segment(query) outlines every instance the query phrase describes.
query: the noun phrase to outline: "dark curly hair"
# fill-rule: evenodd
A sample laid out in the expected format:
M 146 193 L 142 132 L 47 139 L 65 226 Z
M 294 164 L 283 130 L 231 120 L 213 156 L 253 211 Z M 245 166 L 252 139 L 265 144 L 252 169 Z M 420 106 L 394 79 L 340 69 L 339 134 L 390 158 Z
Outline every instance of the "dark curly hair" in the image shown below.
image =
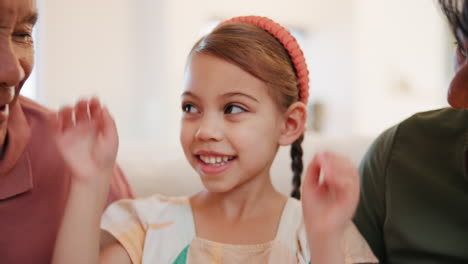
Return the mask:
M 439 3 L 444 14 L 447 18 L 451 28 L 454 35 L 457 39 L 459 41 L 457 34 L 457 30 L 462 32 L 464 36 L 468 36 L 468 3 L 464 0 L 438 0 Z

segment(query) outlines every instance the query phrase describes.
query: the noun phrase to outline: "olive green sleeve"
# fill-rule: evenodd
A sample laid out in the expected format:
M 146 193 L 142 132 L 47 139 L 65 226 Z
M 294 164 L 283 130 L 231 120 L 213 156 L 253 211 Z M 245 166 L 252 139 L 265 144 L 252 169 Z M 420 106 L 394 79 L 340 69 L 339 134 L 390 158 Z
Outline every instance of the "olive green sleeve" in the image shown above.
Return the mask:
M 383 233 L 383 226 L 386 216 L 386 176 L 389 160 L 392 154 L 392 149 L 398 128 L 398 126 L 394 126 L 383 133 L 373 142 L 360 164 L 359 171 L 361 178 L 361 188 L 360 199 L 354 220 L 356 226 L 368 243 L 374 254 L 381 262 L 385 262 L 385 243 Z

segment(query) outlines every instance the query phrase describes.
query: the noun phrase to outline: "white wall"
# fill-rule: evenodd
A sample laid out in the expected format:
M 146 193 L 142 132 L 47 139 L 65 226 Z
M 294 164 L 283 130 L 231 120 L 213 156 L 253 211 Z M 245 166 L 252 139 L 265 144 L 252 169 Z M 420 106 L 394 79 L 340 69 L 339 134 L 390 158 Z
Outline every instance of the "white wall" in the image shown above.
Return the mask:
M 42 0 L 39 59 L 37 67 L 40 101 L 53 108 L 75 101 L 80 96 L 97 94 L 107 103 L 117 120 L 122 146 L 129 148 L 143 146 L 154 150 L 155 157 L 162 158 L 181 154 L 178 141 L 180 109 L 179 103 L 186 57 L 192 45 L 199 37 L 200 28 L 210 19 L 252 14 L 268 16 L 287 26 L 301 29 L 305 33 L 304 48 L 311 74 L 311 100 L 325 103 L 326 121 L 324 131 L 327 135 L 342 136 L 353 134 L 375 135 L 413 112 L 443 105 L 447 76 L 447 34 L 433 1 L 421 0 L 292 0 L 288 1 L 256 0 L 221 1 L 217 0 L 99 0 Z M 400 80 L 409 85 L 407 90 Z
M 107 104 L 117 118 L 121 133 L 125 137 L 131 133 L 126 127 L 135 125 L 133 118 L 133 98 L 138 90 L 135 86 L 136 75 L 133 67 L 135 59 L 135 7 L 132 1 L 118 0 L 105 0 L 101 1 L 87 0 L 74 1 L 68 0 L 42 0 L 40 14 L 41 18 L 38 54 L 40 58 L 35 65 L 39 75 L 39 100 L 52 108 L 57 108 L 61 105 L 71 103 L 83 96 L 97 95 Z
M 355 80 L 355 114 L 353 130 L 359 134 L 375 135 L 392 124 L 399 122 L 413 113 L 443 106 L 445 105 L 445 93 L 447 85 L 447 70 L 450 66 L 447 57 L 447 34 L 444 20 L 440 15 L 435 1 L 419 0 L 355 0 L 356 4 L 354 42 L 356 57 L 354 72 Z

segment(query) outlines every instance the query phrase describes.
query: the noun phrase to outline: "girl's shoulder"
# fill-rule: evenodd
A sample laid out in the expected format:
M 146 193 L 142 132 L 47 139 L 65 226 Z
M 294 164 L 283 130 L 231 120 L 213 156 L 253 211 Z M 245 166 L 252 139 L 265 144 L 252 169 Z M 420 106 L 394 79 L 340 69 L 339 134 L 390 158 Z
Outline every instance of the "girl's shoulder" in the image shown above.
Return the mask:
M 300 201 L 294 198 L 288 198 L 287 202 L 284 208 L 278 228 L 276 240 L 288 248 L 290 252 L 296 255 L 300 261 L 298 263 L 307 263 L 310 258 L 308 250 L 307 241 L 307 237 L 303 217 L 302 210 L 302 206 Z
M 280 238 L 286 236 L 290 236 L 292 230 L 297 230 L 295 231 L 301 230 L 304 225 L 303 219 L 302 206 L 300 201 L 294 198 L 288 198 L 284 208 L 278 228 L 278 235 Z
M 190 209 L 190 205 L 189 198 L 185 196 L 173 197 L 166 196 L 159 194 L 155 194 L 144 198 L 128 199 L 123 199 L 113 203 L 105 210 L 102 221 L 105 221 L 109 218 L 114 221 L 121 218 L 127 218 L 138 219 L 142 224 L 149 223 L 162 218 L 169 217 L 173 217 L 185 210 Z
M 134 263 L 141 263 L 142 259 L 149 259 L 159 263 L 171 263 L 166 260 L 172 259 L 179 254 L 181 254 L 195 235 L 189 197 L 169 197 L 161 195 L 153 195 L 145 198 L 133 199 L 124 199 L 111 204 L 105 211 L 101 220 L 101 229 L 114 237 L 125 249 Z M 145 248 L 152 248 L 146 252 Z

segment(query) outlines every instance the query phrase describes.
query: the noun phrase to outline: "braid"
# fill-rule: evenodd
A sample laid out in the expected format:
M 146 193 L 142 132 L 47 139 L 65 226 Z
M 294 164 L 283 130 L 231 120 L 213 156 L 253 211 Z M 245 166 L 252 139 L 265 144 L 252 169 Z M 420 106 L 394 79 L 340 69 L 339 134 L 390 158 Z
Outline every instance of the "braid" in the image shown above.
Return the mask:
M 291 146 L 291 152 L 290 150 L 292 161 L 291 166 L 293 173 L 293 179 L 292 181 L 293 189 L 290 196 L 299 200 L 301 199 L 300 186 L 301 188 L 301 176 L 303 169 L 303 162 L 302 160 L 303 152 L 301 144 L 302 144 L 304 138 L 304 134 L 302 134 Z

